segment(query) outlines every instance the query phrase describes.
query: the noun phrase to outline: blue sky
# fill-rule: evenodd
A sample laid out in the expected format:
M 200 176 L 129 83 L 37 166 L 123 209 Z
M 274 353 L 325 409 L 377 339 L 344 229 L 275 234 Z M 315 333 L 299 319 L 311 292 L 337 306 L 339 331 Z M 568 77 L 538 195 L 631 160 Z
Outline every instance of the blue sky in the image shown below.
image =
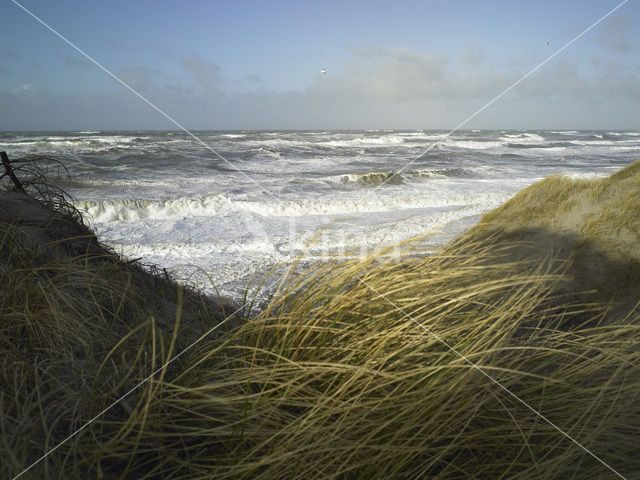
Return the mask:
M 147 1 L 17 0 L 188 129 L 265 129 L 452 128 L 621 2 L 617 1 L 372 1 Z M 9 0 L 2 0 L 0 7 L 0 130 L 153 129 L 176 129 L 174 125 L 79 54 Z M 640 22 L 640 2 L 632 0 L 465 126 L 469 128 L 599 128 L 640 129 L 640 34 L 635 33 Z

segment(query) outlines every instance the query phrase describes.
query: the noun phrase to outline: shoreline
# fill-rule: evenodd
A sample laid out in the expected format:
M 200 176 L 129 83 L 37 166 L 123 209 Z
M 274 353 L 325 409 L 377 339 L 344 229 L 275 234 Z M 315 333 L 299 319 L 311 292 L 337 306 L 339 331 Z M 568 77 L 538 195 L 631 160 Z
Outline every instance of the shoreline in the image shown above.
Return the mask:
M 562 134 L 522 131 L 470 132 L 455 134 L 389 181 L 391 171 L 397 171 L 440 137 L 416 130 L 398 133 L 361 131 L 348 134 L 334 131 L 318 131 L 302 134 L 287 133 L 203 134 L 203 140 L 220 151 L 249 176 L 277 196 L 272 198 L 227 164 L 178 135 L 126 132 L 119 134 L 5 135 L 6 148 L 15 158 L 45 152 L 64 161 L 72 175 L 72 183 L 58 183 L 76 199 L 76 207 L 92 214 L 91 224 L 100 238 L 129 257 L 165 267 L 178 278 L 187 279 L 199 266 L 212 276 L 211 281 L 196 272 L 195 283 L 219 286 L 258 273 L 266 265 L 307 255 L 312 257 L 335 251 L 374 248 L 384 242 L 398 242 L 424 232 L 441 230 L 449 221 L 495 208 L 522 189 L 554 172 L 586 176 L 607 174 L 630 163 L 628 158 L 640 155 L 640 136 L 624 134 L 602 135 L 576 131 Z M 329 225 L 320 236 L 313 237 L 323 225 Z M 306 247 L 313 238 L 313 251 Z

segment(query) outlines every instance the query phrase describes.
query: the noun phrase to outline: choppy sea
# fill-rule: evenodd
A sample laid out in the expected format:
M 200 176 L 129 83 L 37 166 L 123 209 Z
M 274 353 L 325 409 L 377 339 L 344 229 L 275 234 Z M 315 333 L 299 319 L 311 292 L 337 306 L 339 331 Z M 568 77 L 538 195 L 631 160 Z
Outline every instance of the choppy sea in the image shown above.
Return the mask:
M 0 144 L 11 158 L 42 154 L 63 161 L 72 178 L 65 186 L 101 240 L 126 256 L 159 266 L 211 293 L 215 289 L 225 295 L 238 296 L 251 279 L 256 280 L 272 267 L 299 258 L 309 262 L 333 253 L 360 252 L 427 232 L 450 231 L 452 226 L 471 225 L 483 214 L 533 183 L 555 172 L 583 178 L 606 176 L 640 158 L 640 131 L 459 131 L 447 137 L 445 131 L 364 130 L 360 131 L 215 131 L 193 132 L 201 142 L 180 131 L 0 132 Z M 435 235 L 430 245 L 434 248 L 448 237 Z

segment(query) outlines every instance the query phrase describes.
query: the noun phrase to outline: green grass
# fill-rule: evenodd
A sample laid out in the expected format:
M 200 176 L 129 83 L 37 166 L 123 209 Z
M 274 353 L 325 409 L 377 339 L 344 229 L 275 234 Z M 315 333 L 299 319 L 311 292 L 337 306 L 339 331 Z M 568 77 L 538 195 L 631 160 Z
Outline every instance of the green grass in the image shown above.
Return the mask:
M 607 179 L 588 181 L 552 177 L 521 192 L 505 205 L 485 216 L 480 224 L 430 257 L 412 257 L 411 241 L 404 245 L 406 255 L 384 261 L 384 255 L 356 260 L 334 259 L 284 278 L 279 291 L 261 313 L 220 335 L 208 337 L 33 468 L 22 478 L 333 479 L 516 479 L 617 478 L 614 473 L 487 377 L 484 372 L 627 478 L 640 478 L 640 321 L 635 243 L 615 241 L 625 227 L 637 240 L 639 163 Z M 222 317 L 196 293 L 169 282 L 154 287 L 121 262 L 80 254 L 56 260 L 24 247 L 18 225 L 1 224 L 0 247 L 2 262 L 0 409 L 0 477 L 11 478 L 165 362 Z M 590 261 L 595 265 L 591 281 L 579 281 Z M 600 285 L 622 273 L 627 280 Z

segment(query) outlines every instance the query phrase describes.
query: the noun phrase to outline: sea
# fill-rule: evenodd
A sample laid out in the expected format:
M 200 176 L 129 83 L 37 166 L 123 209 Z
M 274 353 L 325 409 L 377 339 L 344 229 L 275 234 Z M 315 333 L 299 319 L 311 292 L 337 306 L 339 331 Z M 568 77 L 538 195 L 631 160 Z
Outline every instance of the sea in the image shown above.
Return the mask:
M 426 130 L 373 130 L 339 131 L 306 131 L 140 131 L 0 132 L 0 146 L 12 158 L 42 155 L 60 160 L 68 169 L 70 180 L 59 180 L 102 241 L 127 258 L 165 269 L 178 279 L 204 291 L 236 298 L 259 291 L 266 274 L 273 280 L 288 264 L 310 264 L 336 255 L 357 256 L 427 233 L 420 254 L 428 254 L 461 230 L 474 224 L 484 213 L 500 205 L 522 189 L 557 172 L 577 178 L 604 177 L 640 158 L 640 131 L 512 130 L 470 130 L 453 132 Z

